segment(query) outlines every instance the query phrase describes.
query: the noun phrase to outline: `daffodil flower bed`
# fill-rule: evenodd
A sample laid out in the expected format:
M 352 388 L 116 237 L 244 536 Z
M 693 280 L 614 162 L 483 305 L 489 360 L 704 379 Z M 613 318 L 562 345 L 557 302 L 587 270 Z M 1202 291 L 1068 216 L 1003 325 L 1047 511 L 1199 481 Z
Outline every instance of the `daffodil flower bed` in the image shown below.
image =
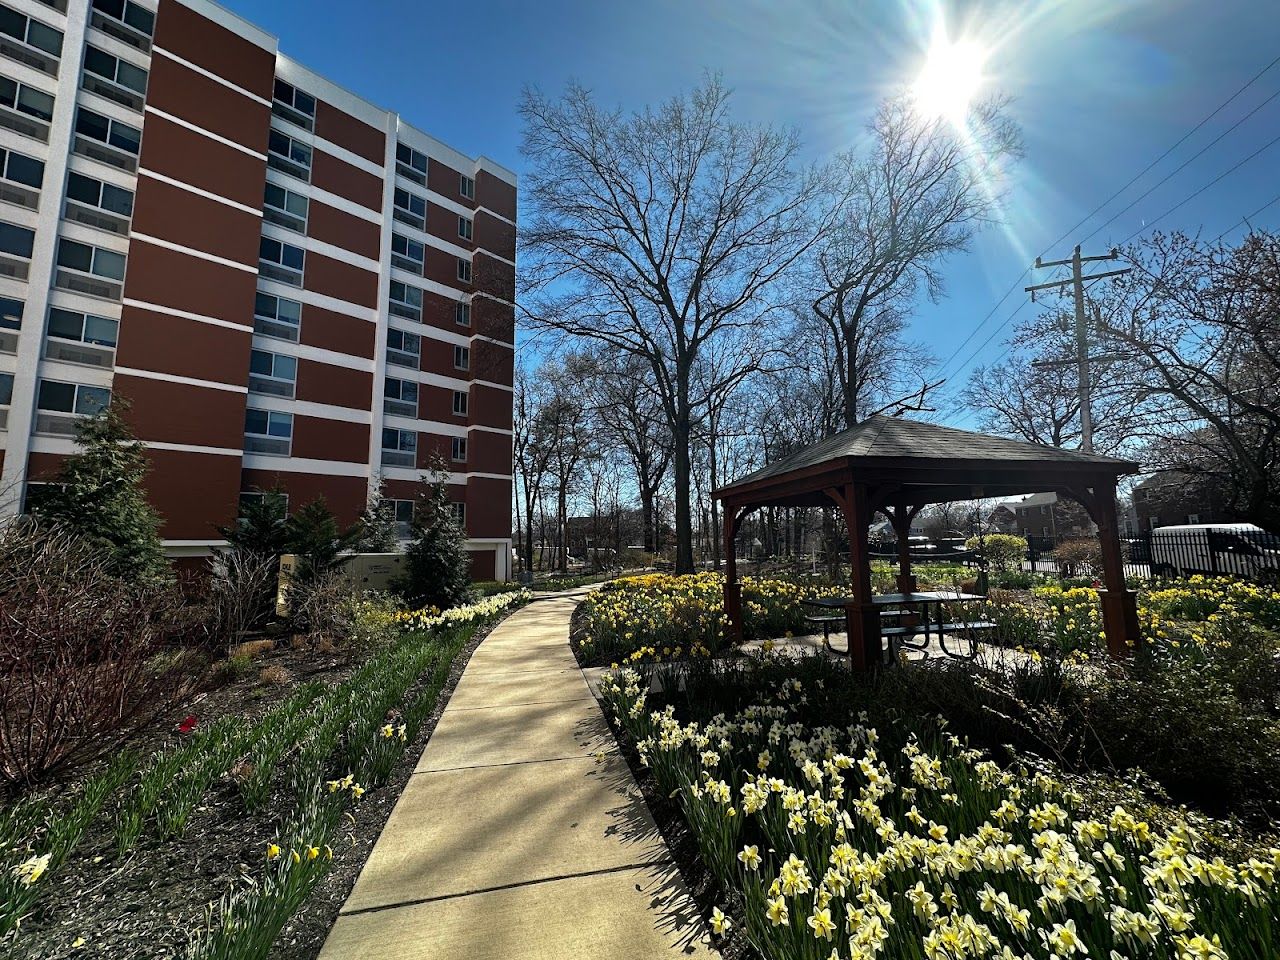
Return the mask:
M 1118 805 L 1103 819 L 1082 815 L 1080 798 L 1044 772 L 1002 768 L 940 727 L 887 744 L 867 725 L 808 727 L 797 719 L 807 694 L 798 680 L 786 680 L 763 702 L 703 723 L 680 721 L 672 707 L 652 711 L 640 673 L 626 668 L 605 677 L 602 693 L 663 791 L 676 797 L 725 898 L 709 919 L 715 933 L 724 933 L 737 922 L 753 945 L 770 960 L 951 960 L 986 957 L 1002 960 L 1263 960 L 1280 954 L 1279 848 L 1234 864 L 1207 853 L 1196 830 L 1181 824 L 1161 834 Z
M 413 611 L 402 611 L 394 615 L 397 626 L 403 632 L 419 632 L 442 628 L 458 627 L 473 624 L 528 602 L 531 595 L 528 590 L 520 589 L 491 595 L 469 604 L 442 611 L 435 607 L 428 607 Z
M 641 660 L 650 661 L 711 654 L 724 647 L 727 623 L 723 602 L 724 576 L 716 572 L 687 575 L 654 574 L 616 579 L 584 599 L 579 611 L 586 629 L 580 643 L 584 656 L 623 659 L 641 650 Z M 846 595 L 847 588 L 800 584 L 785 580 L 744 577 L 741 582 L 745 640 L 764 639 L 809 632 L 801 600 Z
M 525 593 L 494 596 L 465 607 L 406 616 L 393 642 L 377 645 L 355 672 L 338 682 L 309 681 L 251 723 L 234 713 L 184 731 L 190 737 L 145 759 L 127 753 L 74 794 L 54 803 L 37 797 L 0 809 L 0 948 L 21 941 L 34 923 L 44 935 L 58 926 L 69 887 L 60 874 L 97 889 L 138 887 L 138 863 L 181 864 L 188 853 L 201 862 L 225 856 L 227 836 L 256 832 L 265 851 L 261 867 L 217 878 L 221 890 L 233 877 L 237 892 L 208 907 L 205 922 L 183 932 L 187 960 L 249 960 L 266 957 L 284 924 L 295 914 L 347 845 L 338 841 L 356 824 L 353 814 L 368 791 L 385 784 L 435 708 L 454 659 L 481 624 L 525 599 Z M 187 823 L 198 814 L 202 830 L 211 824 L 224 846 L 211 855 Z M 172 935 L 173 900 L 154 919 L 157 930 Z M 109 901 L 101 907 L 105 929 L 117 926 Z M 89 942 L 94 955 L 117 955 L 101 944 Z M 187 877 L 173 876 L 169 889 L 183 889 Z

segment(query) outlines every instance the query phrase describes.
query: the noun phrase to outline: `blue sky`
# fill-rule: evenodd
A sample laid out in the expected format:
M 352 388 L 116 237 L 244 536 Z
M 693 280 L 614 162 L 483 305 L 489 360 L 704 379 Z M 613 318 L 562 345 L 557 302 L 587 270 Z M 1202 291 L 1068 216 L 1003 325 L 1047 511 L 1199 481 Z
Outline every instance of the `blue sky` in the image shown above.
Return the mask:
M 948 297 L 938 304 L 920 304 L 912 329 L 943 360 L 952 354 L 1040 252 L 1174 142 L 1280 53 L 1280 21 L 1275 0 L 1056 0 L 1052 2 L 909 3 L 904 0 L 709 0 L 484 2 L 456 4 L 383 0 L 224 0 L 232 9 L 280 36 L 283 51 L 469 154 L 483 154 L 520 172 L 518 98 L 526 83 L 554 92 L 571 76 L 593 88 L 602 100 L 630 107 L 661 99 L 696 83 L 705 69 L 721 71 L 735 93 L 735 112 L 740 118 L 795 125 L 813 159 L 857 143 L 877 99 L 919 71 L 933 19 L 942 14 L 953 32 L 965 31 L 994 48 L 986 67 L 987 88 L 1009 94 L 1025 135 L 1026 157 L 1013 171 L 1003 221 L 947 265 Z M 1172 179 L 1086 242 L 1086 253 L 1106 250 L 1280 134 L 1279 95 Z M 1217 234 L 1280 193 L 1279 143 L 1158 224 Z M 1279 64 L 1099 216 L 1048 252 L 1054 259 L 1240 118 L 1280 90 Z M 1024 281 L 950 366 L 954 369 L 1017 307 Z M 973 362 L 998 357 L 1005 345 L 999 333 Z M 1280 225 L 1279 201 L 1258 217 L 1258 225 Z

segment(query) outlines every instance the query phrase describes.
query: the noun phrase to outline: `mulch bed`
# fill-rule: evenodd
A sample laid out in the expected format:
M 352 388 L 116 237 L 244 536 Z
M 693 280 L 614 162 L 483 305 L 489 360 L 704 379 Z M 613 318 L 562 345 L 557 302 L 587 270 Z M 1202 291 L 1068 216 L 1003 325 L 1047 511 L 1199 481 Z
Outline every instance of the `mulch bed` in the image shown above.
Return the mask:
M 266 843 L 277 835 L 277 817 L 294 808 L 287 786 L 279 783 L 261 813 L 246 814 L 234 784 L 224 777 L 208 794 L 181 838 L 164 842 L 145 837 L 123 862 L 116 859 L 111 837 L 110 799 L 76 852 L 53 879 L 37 907 L 37 915 L 24 923 L 14 956 L 41 960 L 92 957 L 126 960 L 179 956 L 192 932 L 205 922 L 207 906 L 242 887 L 261 872 Z M 278 938 L 270 956 L 284 960 L 309 960 L 316 957 L 448 702 L 472 653 L 499 621 L 479 629 L 455 659 L 434 710 L 385 784 L 370 790 L 354 805 L 334 849 L 333 867 Z M 284 642 L 253 660 L 253 675 L 192 699 L 160 726 L 171 731 L 184 716 L 195 714 L 201 726 L 223 715 L 236 714 L 250 720 L 290 695 L 296 684 L 315 679 L 330 683 L 342 682 L 359 664 L 344 655 L 292 649 Z M 281 666 L 288 674 L 289 682 L 267 685 L 257 678 L 261 670 Z M 175 732 L 140 736 L 139 743 L 153 749 L 180 736 Z M 72 945 L 79 937 L 86 941 L 78 949 Z

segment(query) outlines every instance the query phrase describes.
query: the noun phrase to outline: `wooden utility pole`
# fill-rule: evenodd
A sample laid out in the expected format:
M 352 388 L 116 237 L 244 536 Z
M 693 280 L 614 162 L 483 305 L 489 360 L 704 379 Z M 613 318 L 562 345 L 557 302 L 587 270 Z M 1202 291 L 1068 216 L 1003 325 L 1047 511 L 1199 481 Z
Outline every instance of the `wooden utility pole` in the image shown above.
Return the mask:
M 1072 278 L 1027 286 L 1024 290 L 1030 293 L 1034 302 L 1036 291 L 1049 288 L 1060 289 L 1069 283 L 1073 286 L 1075 319 L 1076 353 L 1074 360 L 1058 361 L 1036 361 L 1035 366 L 1059 366 L 1073 362 L 1077 366 L 1081 430 L 1081 449 L 1088 453 L 1093 453 L 1093 430 L 1090 397 L 1090 361 L 1086 323 L 1085 282 L 1123 275 L 1130 272 L 1130 267 L 1087 276 L 1083 275 L 1082 265 L 1087 262 L 1116 260 L 1120 252 L 1114 248 L 1107 255 L 1081 256 L 1081 245 L 1076 245 L 1070 260 L 1044 261 L 1038 256 L 1033 267 L 1037 269 L 1069 265 L 1072 269 Z

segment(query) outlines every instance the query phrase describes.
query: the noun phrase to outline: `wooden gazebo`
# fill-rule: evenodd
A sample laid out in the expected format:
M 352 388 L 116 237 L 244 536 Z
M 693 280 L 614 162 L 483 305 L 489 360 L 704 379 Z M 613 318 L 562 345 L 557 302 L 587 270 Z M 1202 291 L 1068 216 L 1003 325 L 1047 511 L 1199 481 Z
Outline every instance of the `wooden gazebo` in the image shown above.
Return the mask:
M 723 504 L 723 530 L 726 567 L 724 598 L 732 634 L 742 639 L 741 587 L 737 579 L 735 546 L 741 519 L 754 510 L 765 506 L 810 507 L 837 505 L 847 525 L 852 576 L 851 602 L 845 606 L 850 660 L 855 670 L 871 667 L 880 648 L 880 615 L 871 600 L 868 530 L 872 515 L 878 511 L 889 519 L 897 535 L 899 558 L 898 589 L 908 594 L 917 588 L 907 547 L 911 520 L 927 504 L 1054 491 L 1081 504 L 1097 527 L 1102 549 L 1103 587 L 1100 594 L 1106 640 L 1112 656 L 1122 656 L 1140 639 L 1135 593 L 1126 588 L 1114 496 L 1118 477 L 1138 471 L 1138 465 L 1130 461 L 1006 439 L 895 417 L 875 416 L 851 428 L 786 457 L 713 492 Z

